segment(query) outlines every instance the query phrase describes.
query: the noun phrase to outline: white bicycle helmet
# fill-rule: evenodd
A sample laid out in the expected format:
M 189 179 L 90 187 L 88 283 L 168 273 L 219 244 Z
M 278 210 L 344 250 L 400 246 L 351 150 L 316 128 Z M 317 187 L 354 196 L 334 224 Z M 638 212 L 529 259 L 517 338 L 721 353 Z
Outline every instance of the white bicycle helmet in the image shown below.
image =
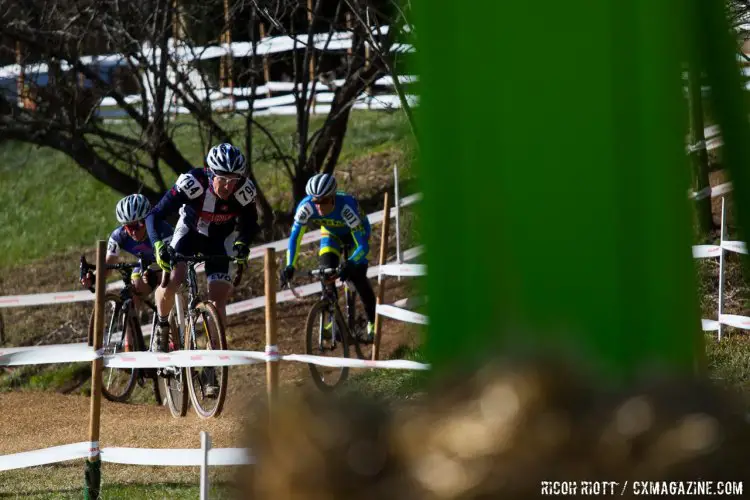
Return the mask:
M 120 224 L 127 224 L 144 219 L 147 215 L 151 208 L 150 202 L 148 200 L 144 195 L 138 194 L 132 194 L 120 200 L 116 206 L 116 218 Z
M 206 157 L 206 162 L 211 171 L 220 175 L 225 173 L 232 174 L 243 175 L 247 167 L 247 162 L 245 157 L 237 147 L 227 143 L 222 143 L 211 148 Z
M 322 173 L 315 175 L 309 179 L 306 185 L 306 193 L 315 198 L 321 198 L 336 194 L 337 183 L 333 175 Z

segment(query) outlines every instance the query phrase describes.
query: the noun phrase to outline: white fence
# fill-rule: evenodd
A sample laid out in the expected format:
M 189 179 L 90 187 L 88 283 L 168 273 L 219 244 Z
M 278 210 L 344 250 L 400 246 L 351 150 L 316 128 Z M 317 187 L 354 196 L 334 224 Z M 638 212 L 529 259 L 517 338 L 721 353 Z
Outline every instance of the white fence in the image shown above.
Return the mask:
M 191 46 L 183 41 L 169 40 L 168 56 L 186 77 L 192 91 L 200 102 L 208 101 L 212 109 L 241 111 L 249 109 L 250 105 L 258 116 L 296 114 L 295 99 L 293 94 L 235 102 L 239 98 L 248 99 L 253 89 L 242 87 L 217 89 L 206 86 L 208 82 L 191 63 L 230 55 L 235 58 L 261 56 L 307 49 L 308 35 L 289 36 L 283 35 L 264 37 L 256 44 L 241 41 L 228 44 L 203 46 Z M 142 67 L 140 59 L 153 62 L 162 58 L 161 50 L 144 43 L 138 57 L 115 54 L 80 57 L 81 63 L 90 67 L 111 68 L 122 66 Z M 312 44 L 318 52 L 341 52 L 352 48 L 353 32 L 344 32 L 314 34 Z M 354 100 L 353 109 L 393 109 L 401 107 L 401 102 L 396 94 L 371 95 L 361 94 Z M 315 94 L 316 105 L 311 108 L 312 114 L 328 114 L 333 97 L 333 88 L 342 85 L 343 80 L 334 80 L 329 86 L 319 82 L 308 85 L 308 90 Z M 0 67 L 0 87 L 4 81 L 15 81 L 21 74 L 30 77 L 49 73 L 49 65 L 44 62 L 22 66 L 17 64 Z M 119 107 L 115 97 L 104 97 L 98 104 L 97 114 L 103 117 L 114 118 L 127 117 L 123 109 L 102 110 L 101 107 Z M 290 92 L 294 89 L 295 83 L 269 81 L 255 89 L 255 95 L 262 95 L 272 92 Z M 166 98 L 169 113 L 177 114 L 190 113 L 172 91 L 168 88 Z M 149 80 L 148 74 L 144 73 L 142 81 L 146 96 L 151 106 L 154 100 L 153 91 L 155 87 Z M 393 43 L 390 48 L 390 52 L 401 53 L 415 52 L 414 46 L 406 43 Z M 393 79 L 389 76 L 375 81 L 374 85 L 393 87 Z M 136 94 L 123 97 L 127 104 L 141 103 L 142 95 Z M 410 83 L 416 81 L 415 76 L 403 75 L 398 77 L 399 83 Z M 372 29 L 372 35 L 387 34 L 389 26 Z M 65 60 L 60 62 L 61 71 L 70 71 L 73 67 Z M 417 105 L 417 95 L 407 95 L 407 100 L 412 105 Z M 178 79 L 170 68 L 168 78 L 175 84 Z M 365 44 L 372 45 L 372 41 L 365 39 Z

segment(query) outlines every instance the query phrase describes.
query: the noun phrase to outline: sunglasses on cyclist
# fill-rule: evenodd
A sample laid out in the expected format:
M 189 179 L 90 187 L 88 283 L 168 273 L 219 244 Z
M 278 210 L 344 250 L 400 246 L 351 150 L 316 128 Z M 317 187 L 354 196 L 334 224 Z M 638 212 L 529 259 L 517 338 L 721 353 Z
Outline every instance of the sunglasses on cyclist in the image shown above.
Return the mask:
M 221 175 L 214 173 L 213 176 L 223 183 L 228 184 L 236 182 L 240 180 L 242 176 L 234 175 Z
M 141 220 L 142 221 L 138 221 L 130 223 L 124 225 L 125 229 L 129 230 L 130 231 L 135 231 L 143 227 L 145 223 Z
M 328 196 L 329 197 L 317 198 L 313 198 L 312 201 L 315 204 L 320 205 L 324 205 L 331 204 L 333 199 L 332 197 Z

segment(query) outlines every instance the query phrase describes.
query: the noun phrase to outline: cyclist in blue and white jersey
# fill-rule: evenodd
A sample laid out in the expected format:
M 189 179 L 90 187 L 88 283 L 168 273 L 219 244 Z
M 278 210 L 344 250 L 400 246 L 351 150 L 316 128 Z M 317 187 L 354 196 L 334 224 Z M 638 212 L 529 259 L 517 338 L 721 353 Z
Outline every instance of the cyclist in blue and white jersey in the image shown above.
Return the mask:
M 333 175 L 322 173 L 311 177 L 306 186 L 307 195 L 297 206 L 288 246 L 286 266 L 281 272 L 281 281 L 284 285 L 293 277 L 301 240 L 308 224 L 320 225 L 322 237 L 319 252 L 319 262 L 322 267 L 338 268 L 338 275 L 341 280 L 348 280 L 352 282 L 363 303 L 368 321 L 366 335 L 361 337 L 365 341 L 373 341 L 376 299 L 370 283 L 366 275 L 368 265 L 369 241 L 371 227 L 366 214 L 361 214 L 357 200 L 349 194 L 337 191 L 337 183 Z M 343 246 L 349 250 L 349 257 L 346 261 L 339 263 Z
M 179 176 L 175 184 L 162 198 L 149 214 L 146 221 L 149 236 L 154 245 L 157 263 L 166 272 L 171 272 L 171 280 L 167 288 L 157 287 L 156 298 L 159 320 L 157 347 L 163 351 L 167 351 L 169 330 L 168 315 L 173 306 L 175 292 L 185 278 L 186 266 L 185 262 L 178 263 L 173 270 L 170 265 L 170 255 L 175 252 L 185 255 L 227 255 L 225 241 L 234 231 L 236 222 L 238 235 L 233 245 L 235 262 L 239 264 L 246 264 L 249 254 L 249 244 L 259 231 L 255 186 L 246 176 L 247 162 L 240 150 L 231 144 L 221 144 L 211 148 L 206 158 L 207 168 L 196 168 Z M 216 306 L 225 325 L 226 304 L 232 289 L 228 262 L 214 262 L 205 263 L 205 270 L 208 282 L 208 297 Z M 164 232 L 160 229 L 163 220 L 179 210 L 180 215 L 171 243 L 167 245 Z
M 117 264 L 123 251 L 137 257 L 141 255 L 146 265 L 155 261 L 154 249 L 148 237 L 146 228 L 145 219 L 151 208 L 150 201 L 142 194 L 132 194 L 122 199 L 117 203 L 115 213 L 117 219 L 120 224 L 110 235 L 107 247 L 106 264 Z M 160 281 L 161 271 L 157 268 L 143 270 L 139 267 L 135 267 L 131 275 L 131 282 L 138 296 L 148 296 Z M 88 288 L 94 284 L 94 274 L 90 271 L 81 281 L 81 285 Z M 174 230 L 171 225 L 164 221 L 161 224 L 161 230 L 169 240 Z M 111 272 L 105 269 L 104 278 Z M 134 301 L 138 304 L 137 296 Z

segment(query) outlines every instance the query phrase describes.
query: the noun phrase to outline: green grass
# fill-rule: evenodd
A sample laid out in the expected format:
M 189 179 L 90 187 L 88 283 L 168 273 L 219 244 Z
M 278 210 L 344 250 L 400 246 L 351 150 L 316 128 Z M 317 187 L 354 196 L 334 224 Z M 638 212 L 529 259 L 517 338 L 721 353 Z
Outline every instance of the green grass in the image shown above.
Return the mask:
M 96 239 L 105 238 L 115 226 L 114 205 L 124 195 L 97 181 L 67 156 L 48 148 L 41 148 L 11 141 L 0 145 L 0 268 L 22 264 L 54 254 L 76 250 L 92 244 Z M 392 150 L 403 152 L 408 161 L 400 167 L 401 178 L 408 180 L 411 174 L 412 141 L 408 125 L 402 114 L 360 111 L 352 114 L 339 165 L 376 153 Z M 262 134 L 256 131 L 254 138 L 253 168 L 261 186 L 275 207 L 285 209 L 291 208 L 290 184 L 280 163 L 261 159 L 271 151 L 271 142 Z M 187 159 L 195 165 L 201 165 L 204 152 L 196 126 L 187 118 L 181 117 L 175 123 L 174 140 Z M 269 129 L 286 153 L 293 153 L 296 124 L 294 117 L 262 117 L 258 121 Z M 244 148 L 244 121 L 240 118 L 229 118 L 219 121 L 232 135 L 237 144 Z M 133 123 L 125 121 L 109 126 L 120 134 L 133 135 Z M 164 180 L 170 185 L 177 176 L 163 165 Z M 314 116 L 310 130 L 317 130 L 325 117 Z M 145 184 L 155 187 L 152 180 L 144 178 Z
M 111 485 L 103 484 L 100 493 L 100 500 L 152 500 L 156 499 L 185 500 L 192 500 L 198 498 L 200 493 L 197 477 L 196 485 L 189 485 L 176 483 L 152 484 L 115 484 Z M 81 487 L 60 490 L 35 493 L 24 493 L 21 498 L 38 500 L 77 499 L 83 498 L 83 471 L 81 477 Z M 237 498 L 233 489 L 224 485 L 215 485 L 211 484 L 209 488 L 209 499 L 224 500 Z
M 408 370 L 367 370 L 353 376 L 347 386 L 347 390 L 357 391 L 378 398 L 397 400 L 410 399 L 416 394 L 425 390 L 428 375 L 426 371 Z M 394 351 L 388 359 L 402 359 L 425 363 L 427 362 L 420 348 L 402 346 Z

